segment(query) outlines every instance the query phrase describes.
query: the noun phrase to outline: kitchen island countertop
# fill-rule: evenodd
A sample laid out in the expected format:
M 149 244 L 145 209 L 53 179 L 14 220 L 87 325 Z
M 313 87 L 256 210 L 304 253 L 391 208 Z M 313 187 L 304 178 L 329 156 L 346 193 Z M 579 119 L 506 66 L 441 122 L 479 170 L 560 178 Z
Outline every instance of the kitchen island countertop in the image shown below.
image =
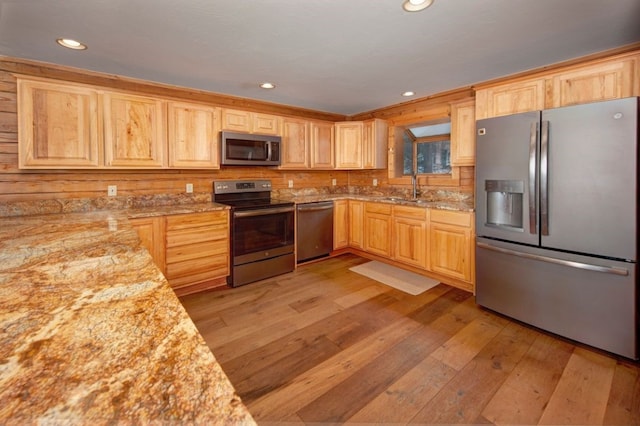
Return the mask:
M 126 212 L 97 212 L 11 217 L 3 218 L 0 230 L 0 402 L 0 424 L 50 421 L 67 424 L 147 423 L 152 422 L 254 424 L 252 418 L 191 320 L 128 222 Z

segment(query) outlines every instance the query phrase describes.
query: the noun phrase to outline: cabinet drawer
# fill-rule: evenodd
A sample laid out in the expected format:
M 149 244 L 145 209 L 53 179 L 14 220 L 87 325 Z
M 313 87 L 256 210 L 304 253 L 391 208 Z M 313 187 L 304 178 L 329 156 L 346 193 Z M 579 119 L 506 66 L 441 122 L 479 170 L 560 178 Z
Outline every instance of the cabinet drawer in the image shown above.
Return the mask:
M 390 215 L 392 210 L 392 204 L 376 203 L 366 202 L 365 205 L 365 212 L 370 213 L 378 213 L 383 214 Z
M 393 213 L 395 217 L 400 217 L 419 220 L 426 220 L 426 209 L 419 207 L 399 206 L 395 205 L 397 206 L 393 206 Z
M 472 223 L 472 214 L 467 212 L 459 212 L 433 209 L 430 213 L 430 221 L 440 223 L 467 227 L 471 227 Z
M 222 211 L 220 212 L 212 212 L 196 213 L 181 215 L 175 215 L 167 216 L 166 221 L 166 227 L 167 231 L 170 231 L 203 226 L 203 227 L 216 226 L 226 226 L 228 221 L 228 211 Z
M 193 273 L 186 275 L 178 275 L 171 277 L 166 276 L 170 281 L 170 283 L 173 288 L 177 288 L 191 285 L 191 284 L 205 281 L 227 276 L 229 273 L 229 264 L 228 259 L 223 260 L 221 259 L 216 259 L 215 262 L 212 262 L 209 270 Z
M 167 259 L 171 259 L 166 263 L 177 263 L 198 258 L 216 256 L 228 253 L 228 242 L 226 241 L 209 241 L 167 248 Z
M 221 256 L 196 258 L 182 262 L 167 264 L 166 273 L 167 278 L 170 280 L 172 285 L 179 285 L 174 281 L 178 277 L 188 277 L 189 282 L 199 281 L 194 279 L 194 275 L 203 274 L 207 275 L 211 278 L 228 275 L 229 258 L 226 254 Z
M 227 231 L 226 227 L 221 227 L 218 229 L 213 229 L 210 227 L 206 227 L 196 227 L 178 230 L 167 230 L 166 237 L 166 244 L 167 248 L 185 245 L 188 245 L 212 241 L 216 241 L 224 239 L 227 239 Z

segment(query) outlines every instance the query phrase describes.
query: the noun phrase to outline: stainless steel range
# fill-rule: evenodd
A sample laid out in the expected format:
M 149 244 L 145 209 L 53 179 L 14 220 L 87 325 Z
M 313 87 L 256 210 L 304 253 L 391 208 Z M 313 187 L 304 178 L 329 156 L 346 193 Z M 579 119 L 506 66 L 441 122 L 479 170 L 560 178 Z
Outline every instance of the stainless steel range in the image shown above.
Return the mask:
M 235 287 L 292 271 L 295 267 L 294 244 L 294 223 L 295 207 L 293 202 L 271 199 L 271 182 L 267 180 L 235 180 L 233 181 L 213 181 L 213 201 L 231 206 L 231 274 L 227 281 L 230 286 Z

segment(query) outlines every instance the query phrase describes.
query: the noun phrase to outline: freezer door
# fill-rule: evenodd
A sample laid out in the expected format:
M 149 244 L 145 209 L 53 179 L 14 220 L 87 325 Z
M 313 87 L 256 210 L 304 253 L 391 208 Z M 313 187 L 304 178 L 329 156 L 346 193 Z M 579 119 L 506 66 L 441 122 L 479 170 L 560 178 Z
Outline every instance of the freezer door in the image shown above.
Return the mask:
M 541 183 L 541 245 L 545 247 L 623 259 L 637 260 L 636 226 L 637 222 L 637 171 L 638 97 L 595 103 L 542 111 L 543 132 Z M 546 154 L 544 141 L 546 125 L 548 128 L 548 150 Z M 548 159 L 545 183 L 545 153 Z
M 539 226 L 536 199 L 538 179 L 539 131 L 540 111 L 487 119 L 477 121 L 476 152 L 476 225 L 477 235 L 509 240 L 527 244 L 539 245 Z
M 637 264 L 620 262 L 554 252 L 538 248 L 526 247 L 478 238 L 476 252 L 476 301 L 480 305 L 548 331 L 592 346 L 633 359 L 638 359 L 637 335 L 638 327 L 636 316 L 638 296 L 636 286 Z

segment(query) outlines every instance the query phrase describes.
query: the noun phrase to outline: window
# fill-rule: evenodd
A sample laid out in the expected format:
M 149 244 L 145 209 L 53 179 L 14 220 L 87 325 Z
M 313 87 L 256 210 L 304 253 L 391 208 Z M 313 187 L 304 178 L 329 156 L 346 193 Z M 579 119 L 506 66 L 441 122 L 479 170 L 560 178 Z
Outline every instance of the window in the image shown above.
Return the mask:
M 443 123 L 415 126 L 406 128 L 403 135 L 403 175 L 412 175 L 414 171 L 418 174 L 451 174 L 450 153 L 450 140 L 451 122 Z

